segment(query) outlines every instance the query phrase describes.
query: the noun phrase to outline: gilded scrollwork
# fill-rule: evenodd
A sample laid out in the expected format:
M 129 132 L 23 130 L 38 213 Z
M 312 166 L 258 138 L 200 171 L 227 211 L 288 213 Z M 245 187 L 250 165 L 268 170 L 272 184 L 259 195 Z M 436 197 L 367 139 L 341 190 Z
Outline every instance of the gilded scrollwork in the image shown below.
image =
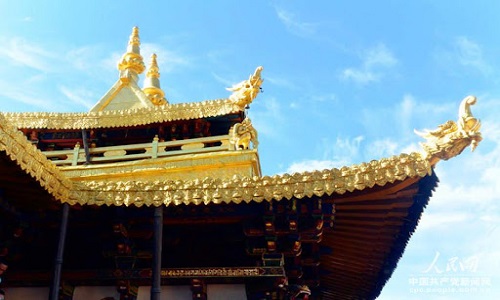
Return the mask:
M 439 126 L 434 130 L 428 130 L 424 132 L 414 131 L 419 135 L 428 140 L 421 145 L 426 154 L 426 158 L 434 165 L 440 160 L 447 160 L 460 154 L 464 149 L 470 145 L 473 152 L 482 139 L 480 131 L 481 124 L 479 120 L 473 116 L 469 106 L 476 104 L 477 100 L 475 96 L 468 96 L 462 100 L 459 109 L 459 115 L 457 123 L 451 120 Z
M 229 136 L 230 150 L 245 150 L 250 149 L 250 142 L 253 146 L 253 149 L 257 149 L 258 145 L 258 136 L 257 132 L 253 126 L 251 122 L 250 118 L 246 117 L 241 123 L 237 123 L 232 126 L 229 131 Z
M 260 66 L 255 69 L 254 74 L 250 75 L 248 80 L 245 80 L 232 86 L 231 88 L 227 88 L 227 90 L 233 92 L 228 99 L 231 101 L 243 110 L 248 105 L 254 100 L 260 91 L 263 80 L 260 75 L 264 67 Z

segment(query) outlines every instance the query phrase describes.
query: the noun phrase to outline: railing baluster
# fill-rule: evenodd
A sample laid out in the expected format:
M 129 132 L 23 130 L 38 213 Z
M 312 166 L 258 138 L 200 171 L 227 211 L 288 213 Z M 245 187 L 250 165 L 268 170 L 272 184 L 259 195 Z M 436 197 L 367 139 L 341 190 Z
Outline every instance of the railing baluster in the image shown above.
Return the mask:
M 109 162 L 145 159 L 195 153 L 205 153 L 213 151 L 226 151 L 229 139 L 226 134 L 221 136 L 215 136 L 198 138 L 186 140 L 181 140 L 160 142 L 156 135 L 151 143 L 133 144 L 117 146 L 100 147 L 94 148 L 89 148 L 89 154 L 94 155 L 93 160 L 96 164 Z M 53 163 L 59 166 L 77 165 L 80 161 L 81 145 L 76 144 L 73 150 L 64 150 L 46 151 L 42 152 L 48 159 L 55 158 L 65 155 L 69 157 L 65 160 L 54 160 Z M 114 151 L 130 151 L 143 150 L 146 149 L 146 153 L 140 153 L 110 156 L 100 155 L 107 152 L 110 153 Z M 205 146 L 199 148 L 194 146 L 196 144 L 202 144 Z M 181 149 L 187 145 L 184 150 Z
M 80 144 L 78 143 L 77 142 L 73 150 L 73 154 L 72 161 L 71 165 L 76 166 L 78 163 L 80 148 Z
M 158 143 L 159 139 L 157 134 L 153 139 L 152 146 L 152 153 L 151 158 L 157 158 L 158 156 Z

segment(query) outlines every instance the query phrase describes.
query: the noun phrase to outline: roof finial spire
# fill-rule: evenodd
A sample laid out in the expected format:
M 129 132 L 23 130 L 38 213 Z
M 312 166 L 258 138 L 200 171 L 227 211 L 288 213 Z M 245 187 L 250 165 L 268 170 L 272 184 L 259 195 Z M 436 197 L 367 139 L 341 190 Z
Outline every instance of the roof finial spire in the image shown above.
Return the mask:
M 152 53 L 151 57 L 151 61 L 147 72 L 143 90 L 153 104 L 158 105 L 163 105 L 168 103 L 165 97 L 164 91 L 160 88 L 160 84 L 159 77 L 160 77 L 159 68 L 157 62 L 157 55 Z
M 120 70 L 120 78 L 129 78 L 132 74 L 136 81 L 137 79 L 137 75 L 142 73 L 145 68 L 142 57 L 140 53 L 140 46 L 139 31 L 138 27 L 134 27 L 130 36 L 127 51 L 122 57 L 118 65 L 118 69 Z

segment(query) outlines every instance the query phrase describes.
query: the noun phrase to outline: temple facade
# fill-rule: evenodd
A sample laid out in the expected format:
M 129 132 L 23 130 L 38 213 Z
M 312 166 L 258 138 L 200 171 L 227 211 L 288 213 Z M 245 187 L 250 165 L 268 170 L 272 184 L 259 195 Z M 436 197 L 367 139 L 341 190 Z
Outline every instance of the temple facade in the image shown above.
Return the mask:
M 417 133 L 425 138 L 421 151 L 334 169 L 269 176 L 262 176 L 258 151 L 258 133 L 245 112 L 260 92 L 263 68 L 259 67 L 245 80 L 227 89 L 231 93 L 227 98 L 188 103 L 172 103 L 160 86 L 160 69 L 153 54 L 147 68 L 140 53 L 139 31 L 134 27 L 126 51 L 118 63 L 119 79 L 87 113 L 0 113 L 0 290 L 8 300 L 35 299 L 130 299 L 375 299 L 391 276 L 438 182 L 433 168 L 439 161 L 453 158 L 470 145 L 474 149 L 481 140 L 480 123 L 470 111 L 477 98 L 468 95 L 460 104 L 458 120 L 446 122 L 435 130 Z M 140 87 L 140 75 L 145 72 L 144 84 Z

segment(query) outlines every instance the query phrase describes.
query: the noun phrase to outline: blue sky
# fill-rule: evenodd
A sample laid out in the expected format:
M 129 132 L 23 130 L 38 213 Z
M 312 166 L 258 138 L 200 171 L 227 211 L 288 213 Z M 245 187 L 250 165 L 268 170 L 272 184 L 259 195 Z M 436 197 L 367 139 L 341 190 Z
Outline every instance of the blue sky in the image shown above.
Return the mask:
M 374 1 L 69 1 L 0 1 L 0 111 L 55 111 L 66 112 L 87 111 L 117 81 L 116 63 L 125 49 L 132 26 L 139 26 L 143 56 L 147 59 L 153 51 L 158 54 L 162 86 L 170 103 L 189 102 L 228 97 L 227 87 L 246 78 L 260 65 L 264 66 L 264 92 L 252 103 L 249 113 L 259 134 L 259 151 L 264 175 L 343 166 L 419 149 L 419 138 L 412 129 L 433 128 L 448 120 L 456 120 L 459 102 L 470 93 L 479 97 L 473 113 L 482 120 L 484 140 L 473 154 L 467 150 L 459 157 L 439 164 L 436 171 L 441 181 L 395 273 L 378 299 L 497 299 L 500 295 L 500 207 L 500 55 L 499 20 L 500 3 L 493 1 Z

